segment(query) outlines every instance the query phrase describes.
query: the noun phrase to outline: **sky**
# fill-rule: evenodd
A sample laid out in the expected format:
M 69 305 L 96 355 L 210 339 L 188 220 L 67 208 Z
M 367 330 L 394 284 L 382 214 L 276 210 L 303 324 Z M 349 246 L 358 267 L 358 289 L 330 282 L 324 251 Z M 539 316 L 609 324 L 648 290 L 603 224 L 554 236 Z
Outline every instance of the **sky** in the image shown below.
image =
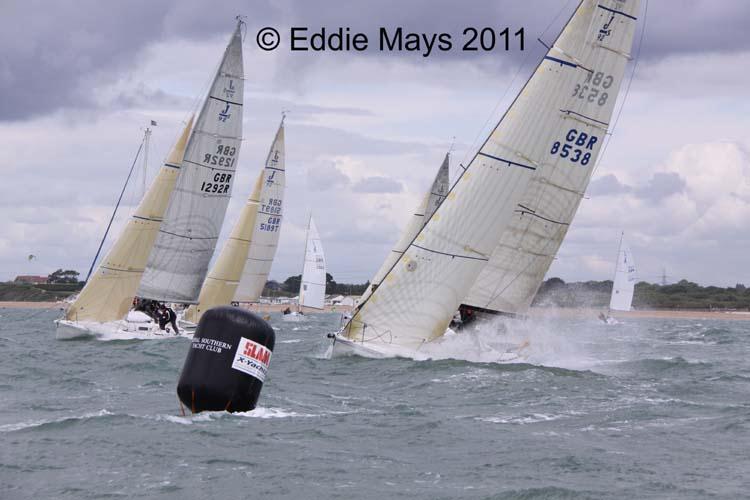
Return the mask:
M 282 280 L 301 271 L 306 218 L 313 213 L 326 251 L 329 270 L 338 282 L 364 282 L 374 275 L 450 148 L 452 177 L 468 161 L 513 99 L 545 50 L 539 40 L 550 44 L 574 8 L 576 0 L 496 0 L 272 1 L 36 1 L 4 0 L 0 6 L 0 192 L 0 280 L 10 280 L 18 274 L 46 274 L 60 267 L 87 272 L 146 126 L 155 119 L 146 181 L 154 175 L 188 116 L 201 100 L 239 14 L 248 16 L 244 45 L 245 89 L 244 140 L 222 238 L 227 235 L 262 165 L 282 114 L 286 110 L 287 193 L 280 245 L 270 277 Z M 616 112 L 615 127 L 570 230 L 548 274 L 568 281 L 612 279 L 619 237 L 622 231 L 634 254 L 640 279 L 657 282 L 665 271 L 670 282 L 682 279 L 723 286 L 749 282 L 748 249 L 750 242 L 750 100 L 750 39 L 746 32 L 750 3 L 740 0 L 651 0 L 646 13 L 643 5 L 631 63 Z M 341 27 L 367 34 L 371 46 L 365 51 L 290 51 L 289 28 L 306 26 L 310 32 Z M 449 51 L 380 52 L 376 44 L 379 29 L 451 34 L 455 46 Z M 524 30 L 525 46 L 477 53 L 459 51 L 465 27 Z M 110 234 L 115 237 L 142 194 L 144 174 L 138 167 Z M 274 51 L 259 50 L 255 34 L 267 25 L 281 32 L 281 45 Z

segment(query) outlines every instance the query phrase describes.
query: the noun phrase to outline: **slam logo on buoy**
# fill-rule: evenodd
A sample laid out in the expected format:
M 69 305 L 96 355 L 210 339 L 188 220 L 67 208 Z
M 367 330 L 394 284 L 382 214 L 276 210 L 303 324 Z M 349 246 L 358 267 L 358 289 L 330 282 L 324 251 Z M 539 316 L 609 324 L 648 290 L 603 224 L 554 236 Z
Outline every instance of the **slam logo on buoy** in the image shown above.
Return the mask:
M 265 346 L 243 337 L 240 340 L 232 365 L 232 368 L 254 377 L 263 382 L 267 373 L 272 352 Z

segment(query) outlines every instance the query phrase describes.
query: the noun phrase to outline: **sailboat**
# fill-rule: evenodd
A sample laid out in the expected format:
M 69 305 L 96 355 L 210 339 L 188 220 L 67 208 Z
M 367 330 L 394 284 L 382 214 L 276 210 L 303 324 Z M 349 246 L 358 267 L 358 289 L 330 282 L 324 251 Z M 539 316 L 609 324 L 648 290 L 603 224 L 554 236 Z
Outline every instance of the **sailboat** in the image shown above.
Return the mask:
M 612 290 L 610 300 L 608 313 L 603 320 L 606 324 L 618 324 L 617 320 L 611 316 L 611 311 L 630 311 L 632 306 L 632 302 L 636 280 L 637 280 L 635 262 L 630 249 L 624 239 L 624 234 L 622 232 L 619 245 Z
M 232 187 L 242 134 L 243 75 L 241 24 L 239 20 L 193 127 L 191 119 L 167 160 L 131 217 L 123 231 L 63 318 L 57 321 L 57 338 L 63 339 L 84 336 L 136 337 L 151 338 L 163 333 L 148 315 L 135 311 L 128 312 L 136 297 L 167 303 L 191 303 L 196 301 L 222 224 Z
M 333 352 L 352 352 L 368 356 L 416 356 L 424 346 L 443 337 L 458 306 L 465 303 L 476 283 L 486 295 L 478 303 L 489 305 L 509 283 L 498 284 L 496 273 L 526 280 L 524 272 L 552 260 L 584 193 L 606 134 L 632 46 L 638 3 L 615 0 L 583 0 L 508 110 L 460 176 L 444 200 L 367 299 L 360 302 L 342 330 L 333 336 Z M 535 273 L 528 278 L 535 293 L 542 278 Z M 494 276 L 486 285 L 481 282 L 487 272 Z
M 255 225 L 252 236 L 252 242 L 249 248 L 239 283 L 234 294 L 234 301 L 240 303 L 248 303 L 257 302 L 260 297 L 270 272 L 277 249 L 283 217 L 283 206 L 285 186 L 285 137 L 282 117 L 282 121 L 268 155 L 262 175 L 263 179 Z
M 304 307 L 322 310 L 324 306 L 326 286 L 326 263 L 322 243 L 316 226 L 311 215 L 308 221 L 306 236 L 306 243 L 304 255 L 303 272 L 302 271 L 298 300 L 298 311 L 284 312 L 283 321 L 299 321 L 304 317 Z
M 258 175 L 253 190 L 241 212 L 228 239 L 211 269 L 200 291 L 198 303 L 188 307 L 181 318 L 180 325 L 189 330 L 194 329 L 204 312 L 213 307 L 229 304 L 233 301 L 250 252 L 261 243 L 265 249 L 266 241 L 259 243 L 266 231 L 269 215 L 265 214 L 258 215 L 262 207 L 261 200 L 267 200 L 278 194 L 276 179 L 279 151 L 283 151 L 284 126 L 283 117 L 267 157 L 264 169 Z M 265 283 L 268 274 L 254 277 Z M 272 189 L 274 191 L 272 196 L 267 192 Z M 283 194 L 283 182 L 281 188 Z M 266 181 L 270 178 L 271 182 Z

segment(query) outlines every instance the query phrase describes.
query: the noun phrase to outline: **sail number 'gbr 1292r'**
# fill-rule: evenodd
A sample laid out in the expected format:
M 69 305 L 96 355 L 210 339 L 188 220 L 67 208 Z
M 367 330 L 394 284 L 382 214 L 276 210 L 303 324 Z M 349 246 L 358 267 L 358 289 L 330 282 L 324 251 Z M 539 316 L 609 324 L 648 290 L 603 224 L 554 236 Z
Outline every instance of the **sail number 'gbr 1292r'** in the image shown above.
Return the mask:
M 236 147 L 232 146 L 226 146 L 219 144 L 217 148 L 216 154 L 206 153 L 204 156 L 203 163 L 210 166 L 215 166 L 229 168 L 233 166 L 235 161 Z M 212 178 L 202 183 L 200 191 L 207 193 L 224 194 L 230 192 L 231 180 L 233 176 L 231 173 L 217 172 L 212 169 Z

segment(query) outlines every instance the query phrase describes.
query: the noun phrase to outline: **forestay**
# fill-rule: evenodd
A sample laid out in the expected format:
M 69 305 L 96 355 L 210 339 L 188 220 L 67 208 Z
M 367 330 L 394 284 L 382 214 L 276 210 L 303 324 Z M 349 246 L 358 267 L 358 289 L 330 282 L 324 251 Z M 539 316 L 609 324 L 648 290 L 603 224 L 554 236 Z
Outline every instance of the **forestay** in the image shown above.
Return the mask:
M 210 270 L 200 292 L 198 304 L 192 305 L 186 310 L 183 319 L 197 324 L 204 312 L 213 307 L 231 304 L 245 265 L 251 242 L 252 234 L 255 227 L 260 200 L 260 194 L 263 178 L 263 171 L 257 177 L 253 190 L 241 212 L 228 239 Z
M 553 67 L 562 72 L 557 82 L 562 94 L 544 104 L 547 114 L 544 119 L 555 126 L 555 136 L 544 136 L 545 155 L 536 157 L 536 172 L 515 209 L 512 219 L 493 250 L 490 260 L 463 301 L 466 305 L 512 314 L 524 313 L 531 303 L 568 230 L 589 182 L 593 168 L 608 129 L 631 49 L 638 10 L 638 0 L 585 0 L 579 7 L 574 17 L 537 72 L 546 71 Z
M 427 192 L 404 228 L 398 240 L 373 278 L 370 285 L 360 299 L 360 303 L 364 302 L 372 292 L 381 282 L 384 277 L 398 260 L 412 241 L 445 198 L 449 189 L 449 153 L 447 153 L 443 162 Z
M 121 233 L 66 313 L 66 319 L 73 321 L 84 321 L 105 322 L 123 319 L 131 306 L 164 215 L 169 198 L 173 190 L 181 167 L 186 144 L 193 121 L 191 117 L 168 157 Z
M 276 253 L 283 215 L 283 203 L 285 180 L 285 166 L 284 125 L 282 120 L 266 160 L 263 172 L 263 182 L 261 190 L 259 208 L 247 258 L 239 285 L 235 294 L 234 300 L 240 302 L 254 302 L 258 300 L 267 280 Z
M 526 193 L 533 193 L 534 207 L 542 196 L 550 196 L 551 188 L 566 193 L 569 185 L 584 186 L 599 150 L 616 94 L 627 54 L 617 48 L 631 44 L 613 44 L 612 39 L 632 40 L 635 2 L 585 0 L 578 8 L 558 38 L 506 113 L 437 210 L 374 292 L 357 308 L 342 334 L 353 340 L 386 343 L 413 349 L 444 334 L 454 313 L 485 267 L 508 225 L 519 216 L 519 206 L 528 203 Z M 541 171 L 539 183 L 541 190 L 529 189 L 529 184 L 537 169 Z M 601 17 L 602 11 L 612 15 L 611 22 Z M 534 209 L 533 217 L 547 217 Z M 602 89 L 590 98 L 593 88 Z M 553 201 L 551 205 L 555 208 L 561 202 Z
M 326 264 L 321 240 L 316 226 L 312 217 L 310 217 L 307 230 L 307 236 L 305 252 L 305 257 L 299 293 L 299 305 L 323 310 L 325 297 L 326 283 Z
M 619 311 L 630 311 L 633 297 L 636 280 L 636 269 L 633 257 L 629 247 L 622 236 L 620 243 L 609 309 Z
M 242 136 L 243 80 L 242 42 L 239 23 L 228 45 L 187 145 L 183 166 L 168 205 L 167 210 L 138 292 L 140 297 L 167 302 L 195 303 L 197 299 L 216 245 L 231 194 Z

